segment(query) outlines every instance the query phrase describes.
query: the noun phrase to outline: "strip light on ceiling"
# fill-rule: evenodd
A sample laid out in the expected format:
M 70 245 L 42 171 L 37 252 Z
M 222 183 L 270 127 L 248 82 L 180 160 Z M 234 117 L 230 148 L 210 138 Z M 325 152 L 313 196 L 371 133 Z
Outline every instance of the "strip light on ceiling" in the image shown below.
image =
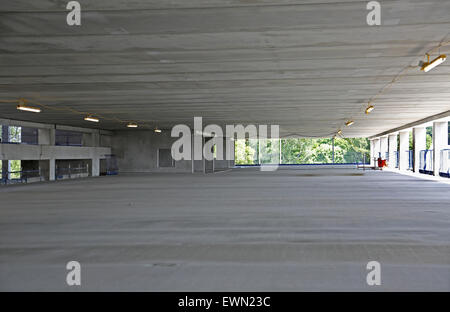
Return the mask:
M 441 55 L 437 57 L 437 58 L 430 62 L 429 57 L 431 56 L 427 55 L 428 59 L 428 62 L 424 63 L 421 69 L 422 71 L 427 72 L 428 72 L 436 67 L 440 65 L 446 61 L 446 55 Z
M 374 110 L 374 106 L 370 105 L 366 108 L 365 113 L 365 114 L 369 114 Z
M 39 113 L 41 112 L 41 109 L 40 108 L 24 105 L 20 105 L 20 103 L 17 107 L 18 111 L 19 110 L 30 112 Z
M 346 122 L 346 126 L 350 126 L 354 124 L 354 122 L 355 121 L 351 120 Z
M 99 121 L 99 119 L 91 116 L 86 116 L 84 119 L 85 121 L 96 122 L 98 123 Z
M 154 131 L 156 133 L 160 133 L 163 131 L 157 128 L 155 128 Z
M 136 123 L 128 123 L 127 126 L 129 128 L 138 128 L 138 124 Z
M 41 109 L 40 108 L 27 105 L 26 104 L 26 100 L 22 98 L 23 99 L 19 99 L 19 104 L 17 105 L 17 109 L 20 110 L 29 112 L 40 113 L 41 111 Z

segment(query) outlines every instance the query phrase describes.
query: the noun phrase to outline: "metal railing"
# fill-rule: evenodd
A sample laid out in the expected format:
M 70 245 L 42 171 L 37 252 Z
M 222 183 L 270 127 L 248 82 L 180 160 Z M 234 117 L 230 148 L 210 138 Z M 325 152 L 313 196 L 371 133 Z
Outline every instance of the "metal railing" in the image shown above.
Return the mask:
M 56 180 L 69 179 L 83 177 L 85 177 L 89 175 L 89 167 L 87 164 L 86 166 L 74 167 L 57 167 L 55 171 L 56 172 L 55 177 Z
M 421 150 L 420 153 L 419 173 L 430 174 L 434 174 L 433 167 L 433 150 Z
M 22 170 L 20 171 L 11 171 L 5 172 L 5 174 L 1 179 L 0 183 L 3 184 L 10 184 L 29 183 L 32 179 L 36 181 L 44 181 L 46 180 L 46 176 L 48 176 L 48 171 L 46 170 Z
M 441 150 L 440 159 L 440 176 L 450 178 L 450 149 L 443 149 L 445 150 Z

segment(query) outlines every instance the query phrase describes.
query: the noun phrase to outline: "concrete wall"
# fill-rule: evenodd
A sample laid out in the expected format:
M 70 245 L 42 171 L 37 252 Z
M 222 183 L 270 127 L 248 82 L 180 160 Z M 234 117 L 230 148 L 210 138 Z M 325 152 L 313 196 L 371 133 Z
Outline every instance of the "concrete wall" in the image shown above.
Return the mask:
M 111 139 L 112 150 L 112 154 L 116 155 L 118 163 L 119 172 L 192 172 L 192 164 L 190 160 L 175 161 L 175 168 L 158 168 L 157 160 L 158 149 L 171 149 L 172 143 L 178 138 L 172 138 L 169 131 L 165 131 L 158 133 L 148 130 L 126 130 L 122 131 L 115 131 Z
M 5 160 L 35 160 L 58 159 L 88 159 L 97 158 L 101 159 L 111 153 L 111 149 L 104 147 L 74 147 L 62 146 L 40 145 L 0 144 L 0 159 Z

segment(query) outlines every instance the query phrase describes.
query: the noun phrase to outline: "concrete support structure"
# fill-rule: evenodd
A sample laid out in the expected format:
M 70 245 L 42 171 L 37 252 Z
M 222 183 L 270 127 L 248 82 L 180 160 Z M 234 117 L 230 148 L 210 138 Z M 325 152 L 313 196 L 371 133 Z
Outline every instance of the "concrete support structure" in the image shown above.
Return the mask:
M 2 178 L 7 177 L 7 173 L 9 169 L 9 160 L 23 160 L 25 170 L 30 170 L 27 166 L 36 160 L 41 174 L 45 180 L 55 180 L 56 172 L 56 160 L 91 160 L 91 176 L 98 176 L 100 173 L 100 159 L 104 159 L 106 155 L 111 154 L 111 147 L 100 147 L 100 138 L 113 134 L 108 131 L 102 131 L 94 129 L 78 128 L 71 127 L 37 123 L 33 123 L 14 120 L 0 119 L 2 126 L 2 142 L 8 142 L 8 134 L 9 126 L 19 126 L 31 133 L 37 133 L 37 145 L 35 139 L 32 144 L 0 144 L 0 159 L 2 162 Z M 82 132 L 89 138 L 90 146 L 55 146 L 55 135 L 56 129 L 78 131 Z
M 388 138 L 388 145 L 389 161 L 388 166 L 393 169 L 394 168 L 396 167 L 397 159 L 397 150 L 398 138 L 397 134 L 390 134 Z
M 43 129 L 38 129 L 38 144 L 43 145 L 55 145 L 55 129 L 49 129 L 41 128 Z
M 388 136 L 384 136 L 380 138 L 380 149 L 381 159 L 386 159 L 386 155 L 388 152 Z
M 375 159 L 375 141 L 376 140 L 372 139 L 370 141 L 370 166 L 374 167 L 375 162 L 374 157 Z
M 101 175 L 100 174 L 100 158 L 96 157 L 93 157 L 91 163 L 91 174 L 93 177 Z
M 399 170 L 405 171 L 408 170 L 409 166 L 409 140 L 410 132 L 408 131 L 400 131 L 399 134 L 400 145 L 399 148 Z
M 372 140 L 373 150 L 371 157 L 371 164 L 374 165 L 375 165 L 376 159 L 378 159 L 380 155 L 380 138 L 376 138 Z
M 432 137 L 433 147 L 433 171 L 435 176 L 440 176 L 441 154 L 441 150 L 445 149 L 448 145 L 448 122 L 433 122 L 433 133 Z
M 422 126 L 418 126 L 413 128 L 413 133 L 414 161 L 413 165 L 414 171 L 415 173 L 419 173 L 420 165 L 420 151 L 427 149 L 426 148 L 426 128 Z
M 48 161 L 48 165 L 49 179 L 50 181 L 54 181 L 56 176 L 56 165 L 55 167 L 56 162 L 55 158 L 50 158 Z

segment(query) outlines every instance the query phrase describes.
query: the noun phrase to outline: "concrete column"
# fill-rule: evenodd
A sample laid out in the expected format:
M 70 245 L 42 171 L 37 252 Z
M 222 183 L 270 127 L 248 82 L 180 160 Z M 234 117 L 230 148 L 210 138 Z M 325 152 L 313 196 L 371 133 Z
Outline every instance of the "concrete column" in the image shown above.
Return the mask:
M 91 142 L 91 146 L 94 147 L 99 147 L 100 145 L 100 132 L 98 131 L 93 133 L 92 132 L 91 139 L 92 137 Z
M 405 171 L 408 170 L 409 166 L 409 152 L 408 154 L 409 148 L 409 131 L 401 131 L 399 134 L 400 145 L 399 150 L 399 170 Z
M 9 164 L 8 160 L 2 160 L 2 168 L 1 177 L 2 179 L 6 179 L 8 174 L 9 166 Z
M 98 158 L 92 158 L 92 176 L 95 177 L 99 176 L 100 174 L 100 159 Z
M 414 127 L 413 130 L 413 141 L 414 153 L 413 151 L 414 157 L 414 165 L 413 163 L 414 171 L 415 173 L 419 173 L 420 165 L 420 151 L 426 149 L 426 128 L 424 127 Z
M 385 136 L 380 138 L 380 147 L 381 159 L 386 159 L 386 154 L 388 151 L 388 136 Z
M 55 159 L 50 159 L 49 162 L 49 179 L 50 181 L 54 181 L 55 179 L 56 172 L 55 167 Z
M 375 140 L 370 140 L 370 165 L 371 167 L 374 166 L 375 149 Z
M 203 153 L 204 139 L 202 134 L 193 133 L 193 138 L 192 151 L 193 155 L 192 160 L 193 158 L 192 167 L 192 172 L 204 172 L 204 160 Z
M 2 170 L 1 177 L 2 179 L 6 179 L 8 174 L 9 169 L 9 165 L 8 160 L 2 160 Z M 7 126 L 1 126 L 2 128 L 1 142 L 3 142 L 5 143 L 9 141 L 9 127 Z
M 393 134 L 388 136 L 388 148 L 389 158 L 389 162 L 388 164 L 389 168 L 393 169 L 396 167 L 397 157 L 397 141 L 398 139 L 397 134 Z
M 38 129 L 38 144 L 41 145 L 55 145 L 55 130 L 54 128 L 52 129 Z
M 374 148 L 374 153 L 373 157 L 376 158 L 373 160 L 378 159 L 380 151 L 380 138 L 377 138 L 373 140 Z
M 2 129 L 1 142 L 6 143 L 9 141 L 9 127 L 7 126 L 2 125 L 1 127 Z
M 90 147 L 93 146 L 93 137 L 92 133 L 83 133 L 82 136 L 82 146 Z
M 434 175 L 439 177 L 440 173 L 441 157 L 441 151 L 447 147 L 448 143 L 448 122 L 433 122 L 433 134 L 432 139 L 433 145 L 432 143 L 433 149 L 433 167 Z

